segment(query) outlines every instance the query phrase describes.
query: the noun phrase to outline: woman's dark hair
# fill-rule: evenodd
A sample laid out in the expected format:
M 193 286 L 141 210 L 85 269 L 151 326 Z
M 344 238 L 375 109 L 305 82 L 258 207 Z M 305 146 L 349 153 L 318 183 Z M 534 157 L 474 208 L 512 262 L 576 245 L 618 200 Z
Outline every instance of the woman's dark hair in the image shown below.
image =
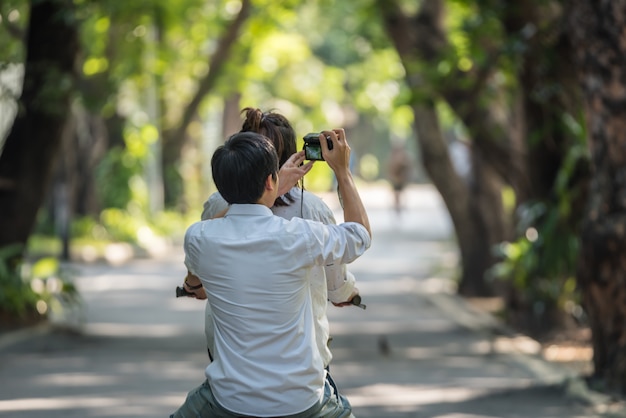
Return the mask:
M 242 127 L 240 132 L 254 132 L 262 134 L 271 140 L 278 155 L 280 168 L 286 162 L 288 158 L 296 152 L 296 136 L 295 131 L 285 116 L 271 111 L 264 112 L 257 108 L 246 107 L 241 112 L 245 117 Z M 286 206 L 296 201 L 288 192 L 282 196 L 277 197 L 274 205 L 279 206 Z
M 218 190 L 224 199 L 230 204 L 248 204 L 257 203 L 263 193 L 267 176 L 271 174 L 273 178 L 277 179 L 278 169 L 278 158 L 272 142 L 267 138 L 260 134 L 252 132 L 241 132 L 233 135 L 221 146 L 217 148 L 212 157 L 211 164 L 213 178 Z

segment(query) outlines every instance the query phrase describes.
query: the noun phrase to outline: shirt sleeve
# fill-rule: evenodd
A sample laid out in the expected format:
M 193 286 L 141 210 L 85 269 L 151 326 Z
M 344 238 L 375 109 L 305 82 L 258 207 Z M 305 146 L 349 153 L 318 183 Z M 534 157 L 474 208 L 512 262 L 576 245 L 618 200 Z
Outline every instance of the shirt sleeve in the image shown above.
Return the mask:
M 193 274 L 197 276 L 197 270 L 198 250 L 197 241 L 195 238 L 195 231 L 198 224 L 196 223 L 189 227 L 185 233 L 184 242 L 183 246 L 185 255 L 184 263 L 188 271 Z
M 307 221 L 311 229 L 313 238 L 309 242 L 314 259 L 317 264 L 326 266 L 333 263 L 348 264 L 355 260 L 365 252 L 371 246 L 371 239 L 367 230 L 363 225 L 353 222 L 346 222 L 339 225 L 326 225 L 313 221 Z
M 324 267 L 327 284 L 328 294 L 328 298 L 331 302 L 338 303 L 344 302 L 348 300 L 354 290 L 356 283 L 354 275 L 347 270 L 346 264 L 334 263 L 328 264 Z M 315 196 L 305 194 L 307 205 L 307 219 L 312 219 L 323 223 L 327 225 L 336 225 L 336 221 L 332 210 L 320 199 Z
M 201 216 L 201 220 L 206 220 L 214 218 L 217 214 L 228 208 L 228 204 L 223 198 L 219 192 L 215 192 L 204 202 L 203 207 L 203 211 Z
M 328 289 L 328 299 L 334 303 L 339 303 L 346 302 L 351 296 L 356 284 L 356 280 L 353 274 L 347 270 L 346 264 L 339 264 L 325 267 L 326 273 Z M 331 277 L 335 279 L 331 281 Z

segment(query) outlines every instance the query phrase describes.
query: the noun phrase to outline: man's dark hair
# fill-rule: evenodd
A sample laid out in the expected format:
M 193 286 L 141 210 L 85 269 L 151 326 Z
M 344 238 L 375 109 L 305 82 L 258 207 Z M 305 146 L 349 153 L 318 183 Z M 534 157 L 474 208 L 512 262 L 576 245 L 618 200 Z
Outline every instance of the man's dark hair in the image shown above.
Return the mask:
M 273 179 L 277 179 L 278 167 L 278 157 L 275 149 L 271 141 L 263 135 L 252 132 L 240 132 L 233 135 L 221 146 L 214 153 L 211 162 L 213 179 L 222 197 L 230 204 L 244 204 L 257 203 L 263 193 L 267 176 L 271 174 Z

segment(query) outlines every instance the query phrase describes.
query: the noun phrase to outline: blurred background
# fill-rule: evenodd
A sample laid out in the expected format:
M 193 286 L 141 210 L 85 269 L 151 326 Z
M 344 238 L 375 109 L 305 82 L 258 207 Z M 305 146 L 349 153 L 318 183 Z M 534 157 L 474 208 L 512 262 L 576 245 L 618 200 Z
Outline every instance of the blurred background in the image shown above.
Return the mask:
M 343 126 L 352 149 L 352 170 L 361 188 L 384 187 L 397 192 L 396 210 L 401 212 L 403 188 L 429 184 L 439 192 L 452 221 L 459 262 L 454 273 L 458 293 L 469 298 L 497 298 L 496 315 L 539 339 L 557 331 L 587 329 L 594 304 L 614 307 L 595 316 L 594 349 L 612 353 L 626 330 L 613 321 L 626 302 L 618 297 L 614 286 L 592 288 L 600 265 L 611 266 L 599 281 L 610 282 L 624 271 L 614 265 L 625 247 L 623 234 L 615 237 L 610 252 L 592 251 L 581 257 L 585 242 L 605 242 L 592 222 L 621 209 L 617 171 L 602 175 L 606 181 L 590 189 L 593 166 L 619 167 L 625 135 L 609 125 L 622 119 L 624 104 L 614 97 L 626 84 L 619 47 L 610 37 L 624 32 L 624 19 L 601 20 L 625 14 L 622 1 L 591 8 L 591 2 L 466 0 L 134 0 L 3 0 L 0 4 L 0 308 L 0 324 L 6 329 L 40 321 L 77 294 L 64 261 L 120 263 L 131 257 L 161 254 L 180 242 L 187 226 L 199 219 L 203 202 L 215 189 L 210 173 L 210 158 L 214 149 L 241 126 L 240 110 L 247 106 L 276 111 L 290 119 L 300 138 L 310 132 Z M 332 172 L 320 162 L 304 180 L 304 188 L 317 193 L 335 192 Z M 604 378 L 612 373 L 607 356 L 599 356 L 595 365 Z M 585 218 L 590 193 L 601 196 L 594 216 Z M 589 131 L 590 111 L 606 116 Z M 615 29 L 607 35 L 594 31 L 599 21 Z M 612 97 L 616 101 L 592 107 L 597 98 Z M 593 162 L 589 142 L 596 141 L 598 152 Z M 595 84 L 579 82 L 596 73 Z M 606 222 L 603 231 L 624 221 Z

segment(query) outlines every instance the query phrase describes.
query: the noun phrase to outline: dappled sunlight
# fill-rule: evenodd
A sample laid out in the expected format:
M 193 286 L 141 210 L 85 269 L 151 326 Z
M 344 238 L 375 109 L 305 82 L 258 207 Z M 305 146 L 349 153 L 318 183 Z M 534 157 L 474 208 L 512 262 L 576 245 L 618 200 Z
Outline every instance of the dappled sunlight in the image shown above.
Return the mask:
M 74 413 L 78 410 L 85 410 L 81 417 L 85 418 L 92 416 L 122 417 L 141 416 L 165 416 L 174 411 L 184 400 L 186 393 L 176 393 L 172 392 L 167 394 L 161 394 L 157 397 L 153 396 L 133 396 L 132 398 L 124 396 L 66 396 L 50 398 L 35 397 L 7 400 L 0 400 L 0 412 L 50 411 L 49 412 L 65 410 L 72 411 L 72 416 L 79 416 Z M 103 414 L 101 408 L 106 408 L 106 414 Z M 93 410 L 91 413 L 86 410 Z
M 385 335 L 419 331 L 424 332 L 448 332 L 457 327 L 446 321 L 436 319 L 429 321 L 412 322 L 408 317 L 403 323 L 398 322 L 380 321 L 368 321 L 366 326 L 356 325 L 352 322 L 343 322 L 336 320 L 332 322 L 331 327 L 332 335 L 337 337 L 351 335 Z
M 105 385 L 110 386 L 119 383 L 120 377 L 106 376 L 93 373 L 53 373 L 39 376 L 33 379 L 35 384 L 44 385 L 62 385 L 68 387 L 83 386 L 81 387 L 90 386 L 96 386 Z
M 448 347 L 436 346 L 438 347 L 410 347 L 403 350 L 400 353 L 403 357 L 414 360 L 422 360 L 437 357 L 444 357 L 452 363 L 455 360 L 450 356 L 449 352 L 454 350 L 454 351 L 458 352 L 460 347 L 453 347 L 452 350 Z M 487 341 L 478 341 L 466 344 L 462 347 L 463 351 L 466 355 L 481 355 L 490 354 L 492 349 L 491 344 Z M 469 359 L 466 357 L 461 357 L 462 361 L 466 362 Z M 455 344 L 448 344 L 454 346 Z
M 98 323 L 93 323 L 89 325 L 88 334 L 106 337 L 150 337 L 169 338 L 180 337 L 189 334 L 189 328 L 181 325 L 171 324 L 133 324 L 105 323 L 102 322 Z
M 125 399 L 120 399 L 116 397 L 84 397 L 66 397 L 44 398 L 26 398 L 10 400 L 4 400 L 0 401 L 0 411 L 6 412 L 15 411 L 43 410 L 48 411 L 52 410 L 65 409 L 88 408 L 106 408 L 125 403 Z
M 169 311 L 186 312 L 204 312 L 206 303 L 206 301 L 193 299 L 191 298 L 182 297 L 177 299 L 173 298 L 168 300 L 164 307 Z M 199 320 L 203 320 L 201 317 Z
M 143 278 L 137 277 L 137 275 L 102 275 L 95 277 L 91 277 L 88 281 L 83 279 L 80 283 L 81 290 L 88 292 L 99 292 L 113 289 L 117 291 L 124 290 L 140 290 L 145 291 L 147 283 Z M 172 281 L 168 283 L 167 281 L 161 280 L 151 280 L 149 283 L 149 288 L 153 290 L 156 289 L 172 288 L 172 295 L 174 295 L 174 287 L 177 283 L 174 277 Z M 182 283 L 182 278 L 179 282 Z
M 506 353 L 519 352 L 527 354 L 536 355 L 541 352 L 541 345 L 535 340 L 523 335 L 518 335 L 511 337 L 499 337 L 495 339 L 493 343 L 494 347 L 494 350 L 500 353 Z
M 204 368 L 207 360 L 206 354 L 202 349 L 204 345 L 201 339 L 191 342 L 186 338 L 186 345 L 197 347 L 195 353 L 184 352 L 179 356 L 175 356 L 176 339 L 138 339 L 134 338 L 116 339 L 117 353 L 109 351 L 113 340 L 74 338 L 73 349 L 67 352 L 65 345 L 60 345 L 52 352 L 43 358 L 35 355 L 24 358 L 18 356 L 18 364 L 11 360 L 11 366 L 3 365 L 5 376 L 13 375 L 18 387 L 3 386 L 4 400 L 0 400 L 0 416 L 32 412 L 32 416 L 121 417 L 149 417 L 165 416 L 176 409 L 183 401 L 188 390 L 202 381 Z M 121 346 L 128 350 L 138 350 L 142 353 L 139 360 L 132 356 L 127 357 L 120 350 Z M 75 351 L 78 341 L 82 341 L 83 350 Z M 33 369 L 24 376 L 22 370 Z M 18 390 L 19 387 L 28 387 L 28 391 Z M 166 381 L 166 387 L 161 386 Z
M 544 349 L 544 355 L 548 360 L 558 362 L 570 362 L 574 361 L 585 362 L 590 362 L 593 358 L 593 348 L 585 346 L 581 347 L 564 346 L 560 346 L 557 344 L 553 344 Z
M 438 387 L 417 385 L 374 384 L 356 389 L 345 390 L 344 392 L 347 396 L 354 407 L 381 406 L 414 405 L 425 405 L 433 403 L 450 402 L 460 402 L 468 400 L 474 397 L 481 396 L 487 393 L 487 390 L 462 387 L 452 387 L 442 386 Z
M 107 245 L 104 256 L 107 261 L 111 264 L 115 266 L 120 265 L 129 260 L 133 257 L 134 253 L 131 245 L 126 243 L 115 243 Z

